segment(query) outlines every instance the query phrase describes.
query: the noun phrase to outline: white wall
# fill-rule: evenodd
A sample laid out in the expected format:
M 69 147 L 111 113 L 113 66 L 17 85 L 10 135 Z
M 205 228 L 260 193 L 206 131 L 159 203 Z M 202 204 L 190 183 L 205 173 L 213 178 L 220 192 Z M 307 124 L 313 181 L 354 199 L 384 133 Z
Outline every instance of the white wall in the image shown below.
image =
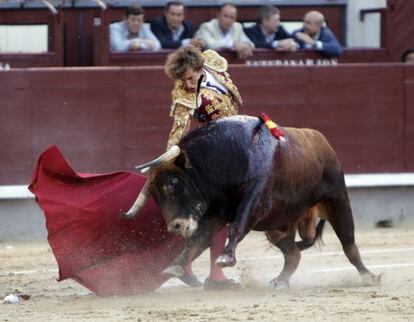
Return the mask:
M 48 52 L 48 25 L 0 25 L 0 52 Z
M 386 8 L 386 0 L 348 0 L 347 17 L 347 43 L 348 47 L 380 47 L 380 14 L 372 14 L 366 15 L 362 23 L 359 18 L 360 9 L 379 8 Z

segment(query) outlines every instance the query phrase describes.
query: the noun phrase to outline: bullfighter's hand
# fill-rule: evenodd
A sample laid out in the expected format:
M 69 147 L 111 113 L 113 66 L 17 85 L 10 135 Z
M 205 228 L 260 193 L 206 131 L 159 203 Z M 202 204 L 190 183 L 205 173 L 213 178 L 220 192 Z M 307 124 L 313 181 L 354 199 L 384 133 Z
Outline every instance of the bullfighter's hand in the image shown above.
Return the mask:
M 304 42 L 304 43 L 309 44 L 313 46 L 316 44 L 316 41 L 311 37 L 307 34 L 302 32 L 299 32 L 295 34 L 297 38 Z

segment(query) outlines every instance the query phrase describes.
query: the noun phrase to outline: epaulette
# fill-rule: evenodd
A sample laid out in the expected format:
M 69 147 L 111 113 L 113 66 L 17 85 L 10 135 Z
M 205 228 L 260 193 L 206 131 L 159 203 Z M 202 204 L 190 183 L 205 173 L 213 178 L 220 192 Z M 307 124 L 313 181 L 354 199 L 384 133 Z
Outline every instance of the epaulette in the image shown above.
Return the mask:
M 187 107 L 190 111 L 195 109 L 196 107 L 196 97 L 195 93 L 193 93 L 186 91 L 181 80 L 177 80 L 175 84 L 174 88 L 172 92 L 172 103 L 171 107 L 170 116 L 172 116 L 177 105 L 181 105 Z M 189 113 L 192 114 L 192 112 Z
M 202 53 L 202 54 L 205 59 L 204 63 L 205 67 L 217 72 L 223 72 L 227 71 L 228 65 L 228 63 L 226 59 L 218 54 L 216 51 L 212 50 L 207 50 Z

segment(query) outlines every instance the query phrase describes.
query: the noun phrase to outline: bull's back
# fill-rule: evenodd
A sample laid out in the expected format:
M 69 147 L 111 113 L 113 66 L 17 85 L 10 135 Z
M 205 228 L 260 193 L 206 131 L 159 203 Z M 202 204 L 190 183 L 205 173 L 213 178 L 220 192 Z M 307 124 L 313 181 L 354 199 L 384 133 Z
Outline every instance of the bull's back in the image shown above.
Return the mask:
M 310 129 L 284 128 L 286 135 L 286 142 L 282 142 L 280 152 L 275 154 L 274 160 L 275 186 L 284 187 L 286 195 L 295 199 L 308 198 L 306 197 L 312 190 L 316 194 L 323 181 L 337 183 L 343 180 L 342 170 L 335 153 L 327 140 L 320 132 Z
M 249 169 L 249 154 L 252 137 L 255 128 L 260 124 L 258 118 L 247 116 L 234 116 L 230 117 L 226 117 L 210 123 L 195 130 L 184 137 L 179 144 L 182 150 L 186 151 L 186 154 L 189 159 L 193 172 L 197 173 L 197 177 L 202 178 L 206 182 L 213 182 L 221 187 L 228 186 L 234 187 L 240 185 L 244 182 Z
M 323 162 L 337 162 L 337 158 L 335 153 L 333 149 L 323 134 L 316 130 L 307 128 L 292 128 L 288 127 L 284 129 L 289 141 L 288 145 L 293 149 L 293 153 L 297 153 L 299 157 L 305 152 L 309 159 L 317 159 Z

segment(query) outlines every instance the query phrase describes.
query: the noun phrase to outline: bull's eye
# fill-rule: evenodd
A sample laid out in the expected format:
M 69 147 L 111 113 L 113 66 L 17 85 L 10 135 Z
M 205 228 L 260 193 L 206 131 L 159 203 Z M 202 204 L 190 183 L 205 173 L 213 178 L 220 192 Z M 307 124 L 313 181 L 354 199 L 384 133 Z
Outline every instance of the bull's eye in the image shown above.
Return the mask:
M 170 194 L 175 192 L 177 184 L 178 184 L 178 179 L 173 177 L 174 178 L 168 178 L 163 186 L 164 191 L 165 191 Z
M 171 178 L 168 183 L 167 185 L 170 190 L 176 189 L 174 188 L 176 187 L 178 183 L 178 179 L 176 178 Z

